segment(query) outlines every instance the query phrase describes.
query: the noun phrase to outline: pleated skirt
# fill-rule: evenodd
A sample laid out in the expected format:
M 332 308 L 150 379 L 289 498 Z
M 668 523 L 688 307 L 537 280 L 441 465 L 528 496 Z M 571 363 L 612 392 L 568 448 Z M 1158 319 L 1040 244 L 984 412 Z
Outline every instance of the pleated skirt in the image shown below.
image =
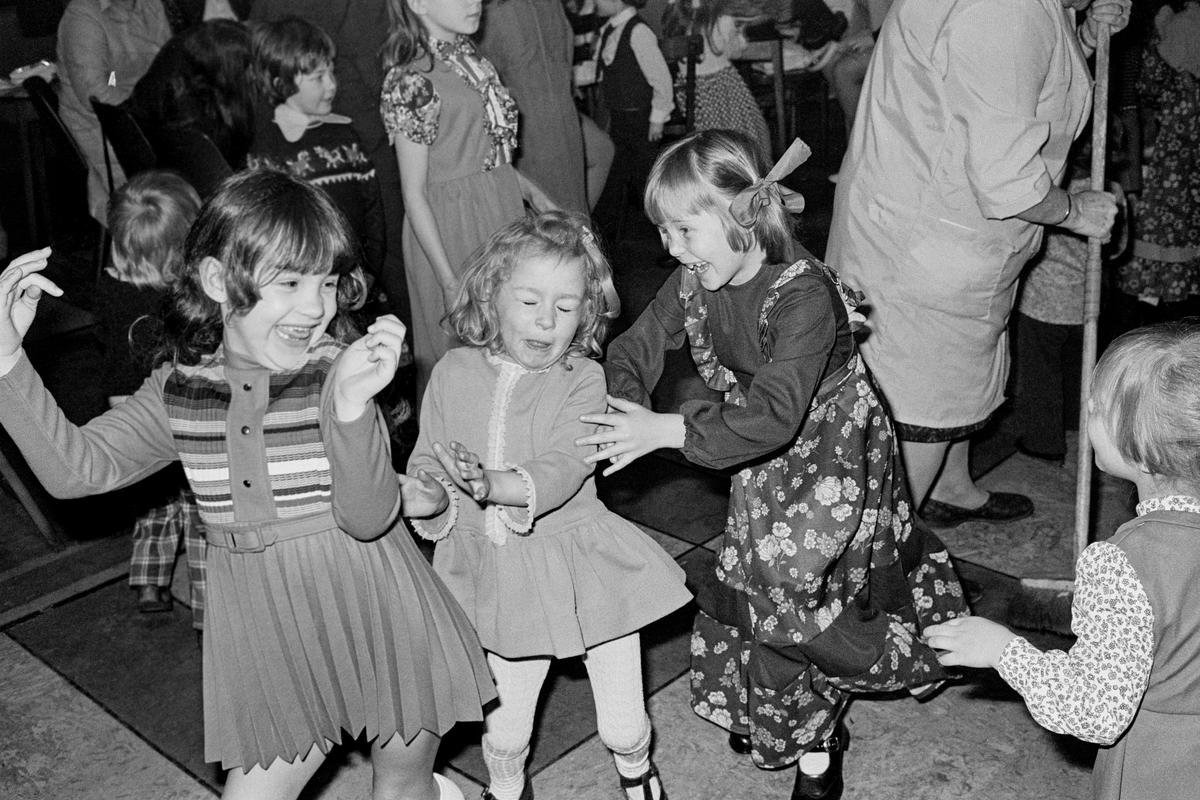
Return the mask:
M 207 554 L 209 601 L 203 651 L 205 758 L 228 769 L 270 765 L 278 757 L 290 762 L 316 745 L 325 753 L 347 733 L 385 741 L 398 733 L 408 743 L 423 729 L 442 736 L 457 722 L 482 720 L 482 706 L 496 697 L 482 649 L 468 619 L 416 547 L 402 522 L 386 535 L 365 543 L 337 529 L 276 543 L 257 553 L 240 553 L 210 545 Z

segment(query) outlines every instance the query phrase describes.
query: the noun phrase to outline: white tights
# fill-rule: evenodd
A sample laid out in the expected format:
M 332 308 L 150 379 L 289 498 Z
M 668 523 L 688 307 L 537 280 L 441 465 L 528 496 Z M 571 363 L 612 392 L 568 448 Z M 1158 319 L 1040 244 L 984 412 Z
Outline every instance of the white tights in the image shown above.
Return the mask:
M 617 770 L 623 777 L 638 778 L 648 770 L 651 729 L 642 691 L 640 637 L 636 632 L 588 649 L 583 660 L 589 676 L 596 710 L 598 733 L 603 743 L 612 751 Z M 482 742 L 484 758 L 489 772 L 490 790 L 497 800 L 517 800 L 525 784 L 525 771 L 537 702 L 552 659 L 548 657 L 508 660 L 490 652 L 486 655 L 496 683 L 499 701 L 485 717 L 485 731 Z

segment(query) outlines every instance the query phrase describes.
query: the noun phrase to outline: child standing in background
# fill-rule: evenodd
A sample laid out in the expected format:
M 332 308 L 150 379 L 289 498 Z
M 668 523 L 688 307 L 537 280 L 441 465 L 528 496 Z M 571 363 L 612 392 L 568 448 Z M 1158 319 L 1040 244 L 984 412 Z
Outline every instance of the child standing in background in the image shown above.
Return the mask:
M 155 339 L 161 332 L 161 312 L 182 267 L 184 240 L 202 205 L 197 192 L 185 179 L 175 173 L 153 170 L 139 173 L 115 192 L 109 204 L 108 225 L 112 240 L 110 265 L 101 273 L 96 288 L 96 304 L 104 350 L 103 375 L 110 406 L 123 401 L 139 387 L 150 372 Z M 203 628 L 205 543 L 195 503 L 181 473 L 173 469 L 151 479 L 156 506 L 138 517 L 133 526 L 129 584 L 137 593 L 138 609 L 144 613 L 169 611 L 172 605 L 170 587 L 181 538 L 184 543 L 189 573 L 193 628 Z
M 747 134 L 758 144 L 764 158 L 769 158 L 772 151 L 770 131 L 760 108 L 732 61 L 744 53 L 747 43 L 743 26 L 758 14 L 745 0 L 681 0 L 668 6 L 664 25 L 682 32 L 702 35 L 704 49 L 702 58 L 696 65 L 694 130 L 698 131 L 718 128 L 736 130 Z M 685 88 L 682 75 L 676 82 L 676 105 L 683 106 Z
M 363 263 L 368 274 L 377 280 L 382 266 L 384 247 L 384 219 L 374 168 L 348 118 L 331 112 L 338 85 L 332 67 L 337 52 L 330 37 L 318 27 L 296 16 L 255 24 L 253 35 L 254 67 L 265 108 L 260 110 L 253 146 L 247 160 L 249 167 L 272 167 L 313 183 L 328 193 L 349 221 L 362 248 Z
M 595 54 L 594 79 L 599 85 L 599 104 L 596 120 L 614 141 L 616 158 L 596 207 L 597 220 L 611 236 L 618 232 L 629 200 L 640 196 L 646 175 L 652 163 L 666 123 L 674 107 L 672 79 L 654 33 L 638 13 L 647 0 L 596 0 L 596 13 L 607 20 L 599 31 Z
M 62 294 L 42 273 L 49 249 L 19 257 L 0 276 L 0 420 L 48 491 L 60 498 L 106 492 L 180 460 L 194 490 L 206 530 L 208 591 L 203 650 L 205 757 L 228 769 L 223 795 L 228 800 L 295 799 L 343 733 L 366 736 L 372 747 L 374 799 L 462 800 L 461 792 L 431 769 L 441 736 L 459 720 L 480 720 L 482 705 L 495 697 L 486 663 L 470 624 L 402 527 L 394 528 L 401 501 L 385 428 L 372 397 L 392 380 L 406 333 L 395 317 L 380 317 L 352 344 L 345 314 L 365 291 L 351 232 L 328 196 L 309 184 L 276 171 L 247 171 L 227 180 L 205 204 L 189 235 L 173 313 L 165 319 L 165 362 L 124 402 L 79 428 L 65 420 L 20 349 L 42 293 Z
M 803 199 L 777 185 L 807 154 L 798 140 L 769 173 L 751 139 L 733 131 L 702 131 L 672 145 L 660 156 L 648 178 L 645 206 L 671 256 L 681 263 L 631 328 L 608 345 L 609 413 L 584 415 L 581 420 L 605 427 L 576 443 L 601 445 L 588 461 L 609 460 L 608 475 L 657 448 L 677 448 L 692 463 L 715 469 L 734 469 L 728 517 L 714 581 L 701 589 L 691 648 L 693 708 L 699 715 L 731 731 L 730 745 L 768 769 L 799 764 L 792 798 L 834 800 L 842 794 L 842 758 L 849 736 L 842 719 L 850 692 L 928 687 L 945 676 L 933 653 L 919 638 L 925 625 L 967 612 L 961 588 L 943 544 L 916 521 L 893 431 L 852 335 L 848 308 L 856 304 L 829 269 L 793 241 L 789 209 L 799 210 Z M 661 375 L 665 353 L 686 343 L 708 387 L 725 393 L 725 401 L 687 400 L 677 413 L 653 413 L 648 396 Z
M 482 5 L 477 2 L 446 2 L 442 0 L 387 0 L 392 29 L 383 51 L 385 71 L 380 109 L 399 162 L 406 214 L 403 234 L 405 265 L 412 305 L 418 400 L 422 397 L 434 363 L 457 342 L 439 323 L 458 294 L 460 278 L 469 257 L 493 232 L 523 215 L 525 199 L 536 209 L 555 208 L 548 196 L 511 166 L 518 133 L 518 110 L 491 63 L 479 55 L 470 37 L 479 28 Z
M 406 514 L 430 517 L 413 523 L 417 533 L 437 541 L 433 564 L 476 627 L 495 678 L 500 701 L 486 713 L 483 749 L 490 780 L 485 799 L 510 800 L 533 797 L 524 776 L 538 697 L 553 659 L 583 655 L 595 699 L 599 737 L 612 752 L 622 785 L 631 800 L 659 800 L 666 797 L 650 757 L 651 727 L 643 698 L 639 630 L 689 601 L 680 567 L 644 532 L 606 509 L 597 497 L 591 466 L 573 440 L 589 431 L 579 416 L 605 408 L 603 371 L 594 361 L 608 323 L 620 310 L 609 267 L 583 217 L 554 212 L 516 221 L 494 234 L 469 268 L 448 320 L 460 338 L 472 346 L 451 350 L 435 368 L 422 408 L 419 439 L 402 482 Z
M 942 664 L 994 668 L 1024 698 L 1035 720 L 1050 730 L 1100 744 L 1091 781 L 1096 800 L 1191 800 L 1200 781 L 1200 562 L 1200 326 L 1194 321 L 1156 325 L 1136 330 L 1115 339 L 1096 366 L 1089 403 L 1088 433 L 1099 469 L 1135 483 L 1138 494 L 1137 517 L 1119 528 L 1109 540 L 1091 543 L 1078 558 L 1071 626 L 1077 642 L 1067 651 L 1042 651 L 1001 625 L 982 618 L 967 618 L 925 628 L 928 644 L 940 650 Z

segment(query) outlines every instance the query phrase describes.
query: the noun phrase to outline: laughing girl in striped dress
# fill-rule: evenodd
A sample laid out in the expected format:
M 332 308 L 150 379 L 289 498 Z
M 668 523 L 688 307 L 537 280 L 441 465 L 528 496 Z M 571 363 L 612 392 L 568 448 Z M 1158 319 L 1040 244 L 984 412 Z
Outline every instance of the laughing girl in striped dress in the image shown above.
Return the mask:
M 372 740 L 375 800 L 462 798 L 451 782 L 431 772 L 440 737 L 459 720 L 481 720 L 481 706 L 496 696 L 482 651 L 470 624 L 397 521 L 401 501 L 385 428 L 373 398 L 393 377 L 406 330 L 394 317 L 380 317 L 352 344 L 343 312 L 355 305 L 364 287 L 345 220 L 321 191 L 280 172 L 249 171 L 227 181 L 203 208 L 188 237 L 174 312 L 166 322 L 165 360 L 129 400 L 79 428 L 67 422 L 20 349 L 42 294 L 63 292 L 42 274 L 49 249 L 18 257 L 0 277 L 0 420 L 51 494 L 72 498 L 128 485 L 178 459 L 184 466 L 207 531 L 209 596 L 203 650 L 205 757 L 229 769 L 224 798 L 295 798 L 345 731 Z

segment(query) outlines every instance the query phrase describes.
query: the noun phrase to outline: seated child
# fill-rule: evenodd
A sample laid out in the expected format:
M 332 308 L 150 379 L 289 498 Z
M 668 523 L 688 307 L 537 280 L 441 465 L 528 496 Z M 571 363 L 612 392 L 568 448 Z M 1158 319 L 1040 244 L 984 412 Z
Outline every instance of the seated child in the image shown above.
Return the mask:
M 1078 558 L 1072 610 L 1072 629 L 1077 639 L 1068 651 L 1043 651 L 1001 625 L 979 617 L 956 619 L 924 629 L 928 644 L 939 650 L 942 664 L 992 668 L 1024 698 L 1035 720 L 1050 730 L 1100 744 L 1093 772 L 1093 796 L 1099 800 L 1184 800 L 1196 797 L 1200 776 L 1200 602 L 1200 396 L 1200 326 L 1194 321 L 1147 326 L 1115 339 L 1094 370 L 1087 428 L 1099 469 L 1135 483 L 1138 493 L 1137 517 L 1119 528 L 1109 540 L 1091 543 Z
M 352 126 L 350 118 L 330 112 L 338 88 L 333 66 L 336 50 L 332 39 L 320 28 L 296 16 L 256 25 L 253 36 L 254 67 L 264 103 L 258 114 L 253 145 L 247 161 L 249 167 L 272 167 L 313 183 L 327 192 L 349 221 L 362 247 L 364 268 L 370 276 L 378 278 L 384 251 L 383 212 L 374 168 Z
M 96 304 L 104 349 L 103 373 L 111 406 L 117 404 L 135 391 L 150 373 L 150 355 L 157 333 L 160 310 L 181 267 L 184 239 L 200 208 L 200 199 L 194 188 L 181 176 L 167 171 L 146 171 L 135 176 L 115 192 L 109 207 L 108 224 L 112 239 L 111 264 L 98 279 Z M 205 542 L 193 499 L 178 468 L 144 482 L 153 505 L 134 522 L 129 585 L 137 591 L 137 607 L 144 613 L 169 611 L 172 604 L 169 589 L 181 538 L 186 545 L 194 628 L 203 628 Z

